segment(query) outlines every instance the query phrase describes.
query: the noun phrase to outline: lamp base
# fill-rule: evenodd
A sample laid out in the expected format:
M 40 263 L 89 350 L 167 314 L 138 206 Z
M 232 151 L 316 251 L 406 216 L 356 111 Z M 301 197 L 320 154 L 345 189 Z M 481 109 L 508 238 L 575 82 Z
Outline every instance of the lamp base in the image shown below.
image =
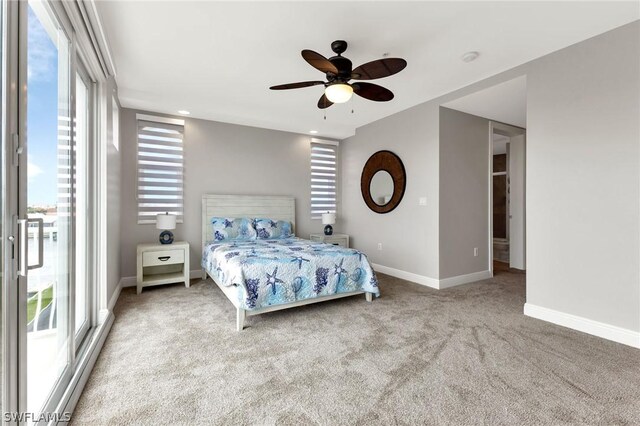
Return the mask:
M 324 228 L 324 234 L 328 236 L 333 234 L 333 229 L 332 225 L 326 225 Z
M 159 242 L 162 244 L 171 244 L 174 240 L 173 232 L 166 230 L 162 232 L 161 232 L 159 236 Z

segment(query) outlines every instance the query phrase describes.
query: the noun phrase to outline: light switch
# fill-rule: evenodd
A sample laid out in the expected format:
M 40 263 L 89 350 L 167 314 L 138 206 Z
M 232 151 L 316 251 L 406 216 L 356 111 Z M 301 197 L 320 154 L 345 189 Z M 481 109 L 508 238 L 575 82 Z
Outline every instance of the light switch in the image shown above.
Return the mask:
M 419 205 L 422 206 L 426 206 L 427 204 L 427 198 L 425 197 L 420 197 L 419 200 Z

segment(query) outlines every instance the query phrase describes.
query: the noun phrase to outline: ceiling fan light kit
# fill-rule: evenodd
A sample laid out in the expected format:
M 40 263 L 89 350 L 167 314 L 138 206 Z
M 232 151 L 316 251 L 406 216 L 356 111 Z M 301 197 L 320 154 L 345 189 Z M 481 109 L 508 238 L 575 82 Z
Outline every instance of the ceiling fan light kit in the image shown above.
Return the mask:
M 350 100 L 352 96 L 353 92 L 353 87 L 347 84 L 339 83 L 333 83 L 326 86 L 325 91 L 326 98 L 333 103 L 344 103 Z
M 402 58 L 385 58 L 366 63 L 354 69 L 350 60 L 342 55 L 347 48 L 347 42 L 343 40 L 336 40 L 330 46 L 336 55 L 328 59 L 322 55 L 311 50 L 305 50 L 301 52 L 303 58 L 312 66 L 325 74 L 327 81 L 309 81 L 279 85 L 270 87 L 271 90 L 281 90 L 294 89 L 319 85 L 324 85 L 325 90 L 317 104 L 318 108 L 325 109 L 336 103 L 344 103 L 350 100 L 354 93 L 366 99 L 378 102 L 386 102 L 391 100 L 395 97 L 390 90 L 375 84 L 363 82 L 354 82 L 350 85 L 349 80 L 371 80 L 391 76 L 403 70 L 408 63 Z

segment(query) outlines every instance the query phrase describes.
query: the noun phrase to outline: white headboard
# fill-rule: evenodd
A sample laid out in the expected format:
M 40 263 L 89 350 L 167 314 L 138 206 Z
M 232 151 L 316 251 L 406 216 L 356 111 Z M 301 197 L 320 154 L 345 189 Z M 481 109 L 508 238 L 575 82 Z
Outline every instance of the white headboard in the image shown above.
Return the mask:
M 202 249 L 207 241 L 213 241 L 213 228 L 210 221 L 212 217 L 232 217 L 236 218 L 245 217 L 256 218 L 258 217 L 289 221 L 292 225 L 292 231 L 295 232 L 295 201 L 294 197 L 288 196 L 282 196 L 224 195 L 204 194 L 202 197 Z

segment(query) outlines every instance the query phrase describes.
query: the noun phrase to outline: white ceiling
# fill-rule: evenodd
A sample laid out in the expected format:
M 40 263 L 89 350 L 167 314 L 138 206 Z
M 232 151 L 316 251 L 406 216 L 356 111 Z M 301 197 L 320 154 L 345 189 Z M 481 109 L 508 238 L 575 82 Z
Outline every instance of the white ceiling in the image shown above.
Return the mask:
M 526 77 L 524 76 L 499 84 L 443 104 L 443 106 L 470 114 L 521 127 L 526 129 Z
M 320 136 L 344 138 L 354 134 L 356 128 L 567 46 L 640 18 L 637 2 L 361 2 L 282 2 L 96 1 L 118 71 L 119 98 L 123 106 L 173 114 L 182 109 L 190 110 L 193 117 L 303 133 L 317 129 Z M 389 103 L 376 103 L 356 97 L 348 103 L 328 108 L 326 121 L 315 105 L 322 92 L 322 86 L 286 91 L 269 91 L 268 87 L 275 84 L 319 79 L 324 76 L 307 64 L 300 56 L 301 49 L 311 49 L 330 57 L 330 43 L 337 39 L 348 40 L 349 47 L 345 54 L 356 66 L 381 57 L 383 53 L 407 59 L 408 67 L 397 75 L 376 81 L 392 90 L 397 97 Z M 480 57 L 475 62 L 465 63 L 460 60 L 462 54 L 470 50 L 480 51 Z

